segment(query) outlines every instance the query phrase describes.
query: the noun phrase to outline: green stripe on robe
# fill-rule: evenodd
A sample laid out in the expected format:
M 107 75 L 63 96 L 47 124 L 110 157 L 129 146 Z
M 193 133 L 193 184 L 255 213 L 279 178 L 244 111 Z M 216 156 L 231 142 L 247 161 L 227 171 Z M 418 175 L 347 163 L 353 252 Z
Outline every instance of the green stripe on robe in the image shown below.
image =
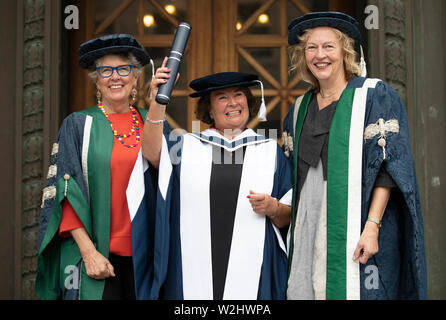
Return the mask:
M 104 257 L 108 258 L 109 254 L 110 228 L 110 161 L 113 145 L 113 134 L 109 123 L 98 107 L 93 107 L 80 112 L 92 116 L 93 120 L 91 126 L 90 137 L 87 161 L 88 165 L 88 185 L 90 204 L 92 229 L 91 239 L 96 248 Z M 102 299 L 102 294 L 105 282 L 96 280 L 91 278 L 86 274 L 85 265 L 82 265 L 80 291 L 80 300 L 98 300 Z
M 328 147 L 327 176 L 327 262 L 326 295 L 326 300 L 346 300 L 346 252 L 347 230 L 348 198 L 348 170 L 350 125 L 354 93 L 356 89 L 345 89 L 338 102 L 336 108 L 330 128 Z

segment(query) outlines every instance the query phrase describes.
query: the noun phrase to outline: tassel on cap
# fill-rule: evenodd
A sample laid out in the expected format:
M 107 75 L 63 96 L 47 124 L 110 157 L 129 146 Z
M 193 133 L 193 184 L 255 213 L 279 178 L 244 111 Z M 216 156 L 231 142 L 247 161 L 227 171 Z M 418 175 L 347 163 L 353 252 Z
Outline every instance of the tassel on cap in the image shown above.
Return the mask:
M 363 50 L 362 46 L 360 46 L 360 51 L 361 55 L 360 60 L 360 67 L 361 77 L 367 77 L 367 73 L 366 64 L 364 57 Z
M 150 62 L 152 70 L 152 82 L 155 78 L 155 70 L 154 63 L 152 59 L 150 59 Z M 150 93 L 149 98 L 151 100 L 153 96 L 152 97 L 152 92 L 150 89 Z
M 263 84 L 257 75 L 237 72 L 221 72 L 198 78 L 190 82 L 189 86 L 195 91 L 188 96 L 193 97 L 201 97 L 213 91 L 226 88 L 243 87 L 248 87 L 260 84 L 262 93 L 261 104 L 258 114 L 257 114 L 259 121 L 267 121 L 266 115 L 267 111 L 264 98 L 264 91 Z
M 155 78 L 155 70 L 154 63 L 152 59 L 150 59 L 150 62 L 152 70 L 152 80 L 156 79 Z
M 263 83 L 259 80 L 254 80 L 259 83 L 261 87 L 261 91 L 262 95 L 261 100 L 261 105 L 258 112 L 258 117 L 261 122 L 267 121 L 266 114 L 267 112 L 265 103 L 264 98 L 264 94 Z

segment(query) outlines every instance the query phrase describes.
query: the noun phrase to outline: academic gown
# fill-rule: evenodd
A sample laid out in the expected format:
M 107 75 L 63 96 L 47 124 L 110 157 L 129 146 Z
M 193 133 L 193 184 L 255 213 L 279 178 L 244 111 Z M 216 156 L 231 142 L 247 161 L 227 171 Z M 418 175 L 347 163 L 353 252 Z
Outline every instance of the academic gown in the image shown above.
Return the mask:
M 285 204 L 291 205 L 292 184 L 291 167 L 275 141 L 256 134 L 252 130 L 248 129 L 231 141 L 220 135 L 217 131 L 209 129 L 203 132 L 187 134 L 180 136 L 164 135 L 158 176 L 157 207 L 157 215 L 164 215 L 159 219 L 169 218 L 169 223 L 164 225 L 166 239 L 170 247 L 158 256 L 158 261 L 164 261 L 165 272 L 157 273 L 163 283 L 160 298 L 171 299 L 194 299 L 203 300 L 214 299 L 211 221 L 211 208 L 220 197 L 227 199 L 227 194 L 210 195 L 211 184 L 220 183 L 212 180 L 212 161 L 215 148 L 223 148 L 229 152 L 239 153 L 243 162 L 238 193 L 236 197 L 234 220 L 223 294 L 222 299 L 285 299 L 287 258 L 286 250 L 279 231 L 272 223 L 270 219 L 254 213 L 248 200 L 249 190 L 269 194 Z M 137 289 L 137 298 L 145 298 L 144 293 L 147 287 Z
M 427 299 L 426 265 L 423 223 L 415 171 L 411 153 L 408 122 L 404 106 L 396 91 L 380 79 L 367 79 L 360 77 L 353 77 L 340 97 L 329 130 L 326 190 L 326 256 L 325 287 L 326 299 Z M 378 239 L 379 251 L 363 265 L 351 260 L 368 216 L 374 184 L 382 165 L 398 187 L 393 189 L 383 217 Z M 299 139 L 309 103 L 314 92 L 310 91 L 297 99 L 284 120 L 283 147 L 285 153 L 294 167 L 294 182 L 296 186 L 298 167 L 297 154 Z M 295 187 L 293 198 L 293 217 L 289 235 L 289 270 L 293 270 L 294 264 L 293 249 L 300 244 L 293 243 L 296 235 L 296 222 L 299 214 L 297 210 L 302 199 L 297 199 Z
M 47 183 L 43 191 L 42 208 L 38 233 L 38 267 L 36 282 L 36 291 L 39 299 L 88 299 L 101 300 L 105 281 L 98 281 L 87 276 L 78 246 L 72 237 L 64 238 L 57 236 L 62 214 L 62 199 L 67 198 L 85 228 L 97 250 L 107 259 L 109 252 L 110 230 L 110 160 L 114 139 L 109 122 L 97 106 L 73 113 L 65 118 L 58 133 L 57 140 L 53 146 Z M 147 110 L 137 108 L 142 118 L 146 117 Z

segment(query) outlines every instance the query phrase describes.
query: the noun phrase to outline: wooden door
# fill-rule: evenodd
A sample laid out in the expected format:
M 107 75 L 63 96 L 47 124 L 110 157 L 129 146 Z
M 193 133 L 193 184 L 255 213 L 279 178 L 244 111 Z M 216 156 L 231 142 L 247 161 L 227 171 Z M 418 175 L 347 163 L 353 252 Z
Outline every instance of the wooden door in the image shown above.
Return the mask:
M 263 82 L 265 99 L 267 106 L 267 122 L 260 123 L 256 117 L 247 125 L 251 128 L 276 129 L 280 130 L 282 121 L 285 116 L 290 104 L 294 102 L 297 96 L 305 91 L 306 86 L 302 84 L 300 79 L 288 74 L 287 31 L 287 25 L 292 18 L 310 12 L 311 6 L 311 1 L 293 0 L 270 0 L 264 1 L 242 0 L 214 0 L 214 40 L 224 38 L 221 51 L 219 42 L 215 41 L 213 71 L 233 70 L 258 74 Z M 219 18 L 226 9 L 225 23 L 218 23 Z M 260 88 L 254 88 L 253 92 L 256 97 L 261 95 Z
M 80 27 L 78 31 L 72 32 L 70 46 L 73 59 L 71 59 L 70 76 L 72 80 L 70 87 L 70 111 L 74 111 L 88 107 L 95 104 L 95 87 L 89 78 L 86 70 L 80 69 L 77 65 L 77 58 L 76 51 L 82 42 L 107 34 L 116 33 L 125 33 L 132 34 L 145 48 L 154 62 L 155 68 L 161 65 L 164 57 L 168 55 L 178 23 L 182 21 L 188 21 L 192 5 L 196 0 L 167 1 L 147 0 L 78 0 L 76 4 L 80 12 Z M 188 96 L 189 92 L 187 88 L 188 80 L 193 74 L 188 75 L 188 71 L 190 63 L 187 58 L 189 54 L 193 36 L 186 51 L 186 60 L 181 66 L 180 71 L 181 77 L 175 88 L 172 101 L 169 105 L 167 119 L 176 128 L 187 128 L 190 121 L 187 114 Z M 137 106 L 144 107 L 148 106 L 147 87 L 152 75 L 152 67 L 148 64 L 139 78 L 138 85 Z M 176 6 L 171 10 L 165 7 L 173 1 Z
M 167 109 L 168 119 L 174 128 L 182 128 L 191 132 L 195 114 L 196 99 L 188 98 L 188 94 L 192 92 L 187 84 L 193 79 L 216 72 L 231 71 L 238 71 L 258 74 L 263 82 L 267 107 L 268 121 L 260 124 L 256 118 L 247 125 L 252 128 L 279 129 L 289 107 L 306 88 L 300 79 L 288 73 L 287 32 L 287 24 L 293 18 L 314 10 L 326 10 L 329 1 L 298 0 L 97 0 L 76 0 L 80 10 L 81 24 L 79 31 L 72 32 L 71 41 L 71 52 L 75 53 L 81 42 L 109 33 L 132 33 L 147 50 L 154 61 L 156 67 L 160 66 L 164 57 L 168 55 L 177 25 L 183 20 L 193 26 L 185 57 L 180 70 L 180 79 L 173 92 L 173 98 Z M 70 68 L 71 88 L 70 110 L 75 111 L 95 104 L 95 90 L 85 71 L 77 68 L 77 55 Z M 139 82 L 137 104 L 142 107 L 147 105 L 145 85 L 151 76 L 151 69 L 148 65 Z M 144 25 L 144 18 L 150 16 L 153 21 L 151 25 Z M 260 88 L 252 87 L 254 95 L 261 96 Z M 174 12 L 167 5 L 175 6 Z M 206 127 L 202 122 L 201 129 Z

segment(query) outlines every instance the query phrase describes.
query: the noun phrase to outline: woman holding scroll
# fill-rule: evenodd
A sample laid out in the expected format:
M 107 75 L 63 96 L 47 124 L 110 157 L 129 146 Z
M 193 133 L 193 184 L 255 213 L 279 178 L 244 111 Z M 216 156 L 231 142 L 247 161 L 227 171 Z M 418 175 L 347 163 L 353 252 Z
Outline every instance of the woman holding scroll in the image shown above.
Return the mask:
M 285 248 L 278 228 L 287 226 L 290 220 L 291 180 L 291 167 L 276 142 L 259 135 L 246 127 L 249 118 L 256 115 L 259 107 L 248 87 L 259 84 L 257 75 L 234 72 L 225 72 L 202 77 L 191 82 L 190 87 L 195 90 L 190 97 L 200 97 L 197 110 L 197 117 L 204 122 L 211 125 L 210 129 L 197 133 L 189 133 L 182 136 L 163 135 L 163 130 L 166 107 L 153 100 L 146 119 L 143 137 L 143 154 L 159 171 L 157 207 L 170 217 L 168 240 L 169 262 L 164 287 L 164 299 L 285 299 L 287 257 Z M 158 87 L 170 78 L 169 71 L 164 64 L 157 71 L 151 87 L 152 93 L 156 94 Z

